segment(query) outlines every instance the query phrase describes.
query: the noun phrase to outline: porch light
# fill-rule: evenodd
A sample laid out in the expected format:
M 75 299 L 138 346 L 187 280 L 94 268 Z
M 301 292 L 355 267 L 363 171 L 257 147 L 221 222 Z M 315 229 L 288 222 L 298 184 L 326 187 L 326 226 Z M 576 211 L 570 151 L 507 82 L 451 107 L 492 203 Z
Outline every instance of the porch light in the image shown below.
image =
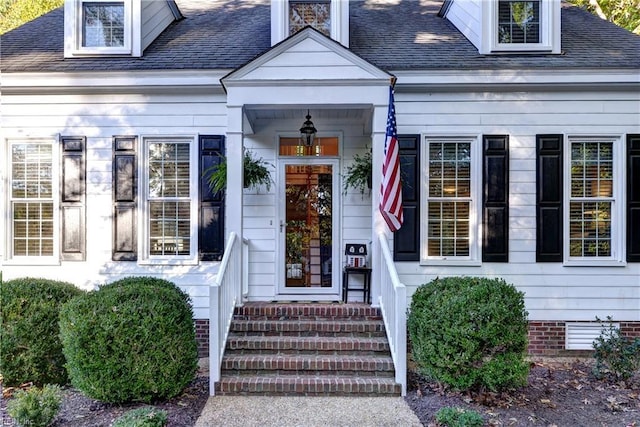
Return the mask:
M 300 134 L 301 142 L 304 146 L 308 147 L 312 146 L 318 129 L 315 128 L 308 110 L 306 117 L 306 121 L 302 124 L 304 125 L 300 128 Z

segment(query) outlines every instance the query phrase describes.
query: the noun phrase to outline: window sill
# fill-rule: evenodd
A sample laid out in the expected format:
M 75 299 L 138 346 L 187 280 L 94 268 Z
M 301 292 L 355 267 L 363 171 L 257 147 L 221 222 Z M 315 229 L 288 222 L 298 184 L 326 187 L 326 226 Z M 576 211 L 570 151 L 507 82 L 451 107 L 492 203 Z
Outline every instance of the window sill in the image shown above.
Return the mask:
M 61 266 L 61 261 L 56 258 L 48 258 L 32 257 L 30 258 L 15 258 L 9 259 L 2 261 L 2 266 Z
M 449 266 L 472 267 L 480 267 L 482 264 L 482 262 L 477 260 L 466 260 L 444 259 L 420 259 L 420 266 Z
M 563 262 L 563 267 L 627 267 L 627 262 L 620 260 L 604 260 L 593 259 L 589 260 L 568 260 Z
M 144 266 L 146 265 L 153 266 L 157 265 L 170 266 L 180 266 L 184 265 L 191 266 L 198 265 L 198 259 L 178 259 L 172 258 L 170 259 L 146 259 L 138 261 L 138 265 Z

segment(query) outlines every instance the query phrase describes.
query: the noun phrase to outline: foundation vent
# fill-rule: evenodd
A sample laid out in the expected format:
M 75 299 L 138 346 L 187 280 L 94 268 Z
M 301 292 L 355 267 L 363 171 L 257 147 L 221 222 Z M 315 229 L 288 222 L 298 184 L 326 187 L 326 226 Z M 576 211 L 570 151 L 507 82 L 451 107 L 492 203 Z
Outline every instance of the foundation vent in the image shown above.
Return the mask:
M 587 323 L 567 322 L 566 324 L 565 338 L 566 336 L 565 347 L 568 350 L 593 350 L 593 342 L 601 333 L 604 324 L 595 322 Z M 619 329 L 620 325 L 613 323 L 613 326 Z

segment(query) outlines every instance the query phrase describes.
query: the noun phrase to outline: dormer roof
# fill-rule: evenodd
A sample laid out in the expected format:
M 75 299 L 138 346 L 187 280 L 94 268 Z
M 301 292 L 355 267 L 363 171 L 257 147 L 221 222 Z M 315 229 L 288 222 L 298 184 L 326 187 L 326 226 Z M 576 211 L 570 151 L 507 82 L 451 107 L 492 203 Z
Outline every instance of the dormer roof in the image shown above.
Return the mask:
M 450 22 L 438 16 L 442 1 L 422 1 L 382 2 L 350 1 L 350 51 L 379 68 L 387 71 L 442 70 L 568 69 L 640 69 L 640 37 L 567 3 L 562 3 L 562 51 L 561 55 L 535 54 L 482 55 Z M 259 0 L 248 3 L 240 0 L 231 1 L 175 0 L 185 19 L 174 22 L 149 45 L 142 58 L 80 58 L 64 59 L 64 22 L 62 9 L 58 9 L 2 36 L 2 46 L 0 68 L 2 72 L 33 72 L 163 70 L 216 69 L 229 71 L 239 67 L 270 49 L 270 3 L 266 0 Z

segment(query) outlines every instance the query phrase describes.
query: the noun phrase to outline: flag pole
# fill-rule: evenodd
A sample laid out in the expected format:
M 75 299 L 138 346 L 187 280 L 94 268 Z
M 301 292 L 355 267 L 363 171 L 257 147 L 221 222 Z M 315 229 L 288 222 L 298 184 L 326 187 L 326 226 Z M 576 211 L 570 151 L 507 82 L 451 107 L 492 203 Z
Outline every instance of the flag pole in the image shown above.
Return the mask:
M 394 88 L 397 80 L 397 77 L 395 76 L 391 76 L 390 79 L 390 84 L 392 88 Z

